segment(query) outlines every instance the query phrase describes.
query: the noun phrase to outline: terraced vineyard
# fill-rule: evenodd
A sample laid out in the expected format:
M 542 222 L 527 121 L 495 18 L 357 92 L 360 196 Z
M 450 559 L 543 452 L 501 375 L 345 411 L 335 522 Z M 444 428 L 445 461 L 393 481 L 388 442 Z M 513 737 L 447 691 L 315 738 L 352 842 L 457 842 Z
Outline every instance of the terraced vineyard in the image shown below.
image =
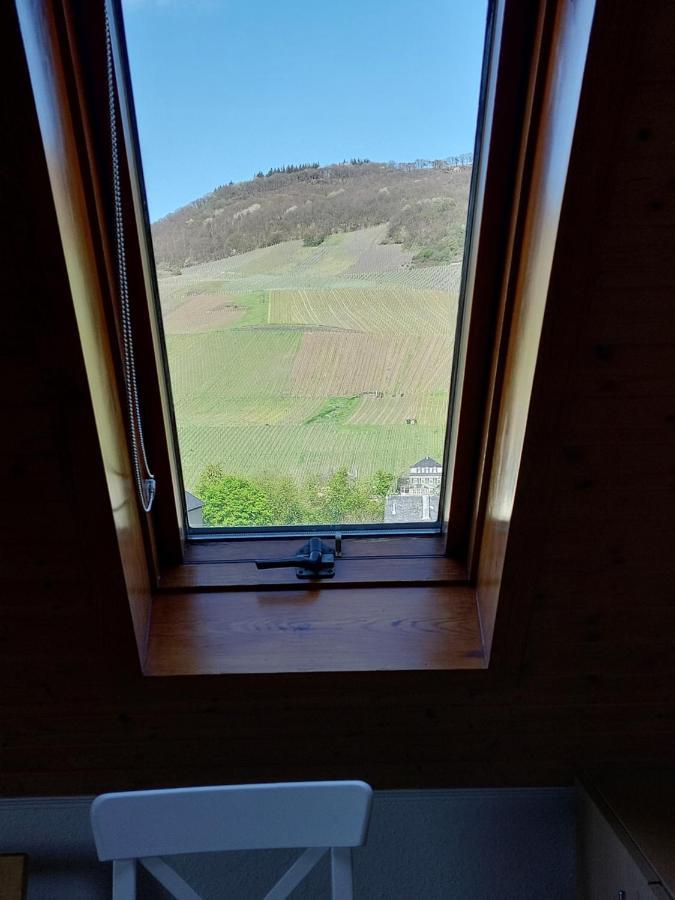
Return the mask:
M 326 290 L 274 290 L 270 292 L 268 321 L 272 324 L 329 326 L 366 333 L 385 334 L 424 335 L 449 334 L 452 330 L 452 302 L 449 294 L 439 291 L 422 290 L 393 284 L 385 288 L 366 286 L 356 289 L 351 287 L 333 288 Z
M 406 393 L 418 394 L 438 391 L 449 384 L 449 335 L 430 337 L 401 335 L 396 333 L 388 335 L 346 332 L 305 332 L 293 366 L 292 391 L 302 397 L 308 392 L 321 396 L 361 394 L 367 396 L 402 396 Z
M 410 393 L 400 396 L 377 398 L 370 396 L 363 396 L 357 409 L 349 420 L 351 425 L 395 426 L 405 422 L 409 419 L 416 419 L 416 426 L 435 427 L 447 416 L 448 392 L 436 394 L 430 393 Z
M 319 247 L 306 247 L 296 240 L 183 269 L 180 274 L 160 273 L 159 282 L 185 485 L 193 490 L 206 464 L 219 464 L 230 474 L 287 474 L 297 476 L 330 476 L 342 465 L 364 477 L 382 469 L 399 475 L 422 456 L 442 457 L 459 282 L 458 265 L 411 268 L 410 256 L 397 245 L 381 244 L 386 225 L 330 236 Z

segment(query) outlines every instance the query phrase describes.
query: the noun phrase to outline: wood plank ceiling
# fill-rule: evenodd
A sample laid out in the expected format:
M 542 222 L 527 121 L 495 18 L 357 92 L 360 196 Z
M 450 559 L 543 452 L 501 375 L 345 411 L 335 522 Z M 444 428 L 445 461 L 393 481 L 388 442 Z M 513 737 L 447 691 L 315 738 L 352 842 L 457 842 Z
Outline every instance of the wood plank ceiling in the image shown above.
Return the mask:
M 675 750 L 675 566 L 673 512 L 675 505 L 675 75 L 672 48 L 675 12 L 673 3 L 600 0 L 574 148 L 523 460 L 523 491 L 518 495 L 505 571 L 505 587 L 529 613 L 528 639 L 516 682 L 477 681 L 472 673 L 404 673 L 144 679 L 135 673 L 133 640 L 119 604 L 121 579 L 110 520 L 96 500 L 106 489 L 95 459 L 96 438 L 41 147 L 11 3 L 0 11 L 3 57 L 11 60 L 13 93 L 3 96 L 4 304 L 0 341 L 5 425 L 1 451 L 3 478 L 0 699 L 0 791 L 6 794 L 77 793 L 155 785 L 303 778 L 363 777 L 378 788 L 568 782 L 579 767 L 669 762 Z

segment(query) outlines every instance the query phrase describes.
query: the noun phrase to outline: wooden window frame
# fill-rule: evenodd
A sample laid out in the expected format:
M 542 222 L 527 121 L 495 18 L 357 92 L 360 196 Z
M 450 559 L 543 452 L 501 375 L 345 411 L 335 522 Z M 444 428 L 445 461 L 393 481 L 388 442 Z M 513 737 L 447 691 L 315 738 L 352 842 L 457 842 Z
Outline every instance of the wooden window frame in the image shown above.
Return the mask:
M 565 44 L 570 0 L 542 0 L 533 4 L 496 0 L 493 15 L 497 35 L 487 70 L 485 126 L 475 176 L 472 239 L 465 268 L 467 299 L 455 365 L 451 444 L 447 471 L 454 473 L 444 509 L 445 532 L 439 536 L 359 538 L 347 544 L 334 581 L 307 585 L 285 570 L 260 580 L 248 559 L 269 554 L 279 537 L 233 542 L 186 542 L 182 522 L 182 486 L 175 455 L 169 387 L 161 359 L 161 337 L 155 309 L 156 288 L 141 172 L 129 163 L 138 152 L 132 106 L 122 90 L 122 120 L 129 153 L 122 160 L 130 288 L 133 295 L 151 300 L 134 308 L 143 407 L 149 448 L 160 488 L 152 515 L 141 514 L 128 469 L 108 475 L 114 512 L 115 479 L 124 476 L 124 526 L 118 536 L 142 671 L 150 675 L 334 671 L 486 669 L 493 663 L 492 645 L 509 522 L 493 515 L 503 462 L 524 441 L 526 421 L 521 419 L 516 443 L 503 447 L 509 409 L 503 409 L 513 379 L 515 332 L 533 332 L 534 351 L 522 365 L 526 388 L 532 384 L 545 294 L 522 302 L 523 269 L 540 264 L 530 236 L 538 214 L 531 192 L 541 148 L 557 114 L 572 139 L 575 112 L 553 107 L 555 65 L 576 51 Z M 121 461 L 129 442 L 122 415 L 122 371 L 110 224 L 109 153 L 102 6 L 65 0 L 16 0 L 45 144 L 56 134 L 61 144 L 47 159 L 66 256 L 105 465 L 108 438 Z M 126 65 L 116 41 L 117 66 Z M 515 481 L 507 484 L 511 504 Z M 86 271 L 85 284 L 75 271 Z M 533 253 L 524 267 L 523 253 Z M 101 396 L 104 382 L 111 395 Z
M 212 567 L 204 587 L 215 586 L 212 560 L 246 560 L 282 552 L 280 542 L 290 542 L 284 552 L 295 552 L 310 531 L 328 535 L 342 530 L 344 541 L 377 542 L 381 553 L 366 552 L 373 570 L 372 580 L 386 579 L 390 558 L 413 557 L 417 551 L 405 550 L 405 543 L 426 548 L 418 557 L 448 559 L 444 574 L 454 582 L 466 582 L 475 568 L 474 545 L 479 538 L 481 523 L 481 486 L 487 471 L 478 466 L 485 427 L 492 412 L 485 403 L 495 382 L 494 353 L 506 334 L 499 291 L 505 265 L 523 135 L 531 113 L 532 44 L 539 41 L 542 15 L 538 6 L 491 0 L 485 39 L 483 104 L 479 117 L 467 229 L 469 235 L 461 291 L 465 296 L 453 361 L 444 467 L 443 507 L 440 528 L 425 529 L 411 525 L 406 536 L 354 533 L 338 527 L 285 529 L 285 533 L 253 534 L 242 548 L 241 534 L 186 535 L 183 520 L 183 493 L 168 366 L 159 324 L 161 318 L 135 113 L 130 92 L 131 78 L 118 0 L 107 0 L 112 29 L 121 113 L 120 126 L 124 137 L 125 209 L 135 211 L 127 226 L 132 239 L 130 275 L 137 296 L 148 297 L 148 309 L 139 310 L 141 335 L 138 354 L 144 414 L 150 435 L 163 435 L 161 441 L 148 440 L 160 481 L 166 483 L 167 475 L 180 492 L 160 491 L 147 524 L 150 545 L 157 548 L 155 575 L 160 588 L 201 587 L 196 572 L 190 581 L 180 567 L 208 564 Z M 276 582 L 249 571 L 243 581 L 241 575 L 221 570 L 217 585 L 224 588 L 255 584 L 264 587 Z M 211 542 L 231 542 L 239 550 L 212 549 Z M 279 579 L 283 585 L 297 584 L 292 573 Z M 411 566 L 410 582 L 418 580 L 420 565 Z M 430 564 L 427 580 L 434 579 L 438 564 Z M 339 574 L 333 584 L 344 583 Z M 508 45 L 502 54 L 502 41 Z

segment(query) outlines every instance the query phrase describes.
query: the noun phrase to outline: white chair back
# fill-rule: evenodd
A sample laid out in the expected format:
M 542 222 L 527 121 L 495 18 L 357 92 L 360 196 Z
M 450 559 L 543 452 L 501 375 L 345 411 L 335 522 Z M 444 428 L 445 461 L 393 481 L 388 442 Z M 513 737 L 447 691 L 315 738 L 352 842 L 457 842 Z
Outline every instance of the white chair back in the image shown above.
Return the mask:
M 91 822 L 99 859 L 113 861 L 113 900 L 136 900 L 136 861 L 140 862 L 178 900 L 201 900 L 190 886 L 159 857 L 191 853 L 282 848 L 308 848 L 266 895 L 265 900 L 284 900 L 326 852 L 331 851 L 332 897 L 336 900 L 352 900 L 351 848 L 364 844 L 370 813 L 372 789 L 361 781 L 340 781 L 202 787 L 126 792 L 100 795 L 92 803 Z

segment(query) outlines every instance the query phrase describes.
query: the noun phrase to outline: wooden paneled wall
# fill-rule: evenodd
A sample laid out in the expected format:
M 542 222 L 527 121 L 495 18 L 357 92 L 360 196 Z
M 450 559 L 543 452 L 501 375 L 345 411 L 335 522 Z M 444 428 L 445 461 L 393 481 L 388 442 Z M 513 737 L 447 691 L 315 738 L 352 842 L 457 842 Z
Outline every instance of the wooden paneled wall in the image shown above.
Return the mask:
M 72 793 L 155 785 L 323 777 L 363 777 L 378 787 L 405 787 L 568 782 L 579 767 L 671 762 L 675 753 L 675 566 L 673 513 L 675 496 L 675 75 L 672 51 L 675 9 L 669 1 L 599 0 L 562 215 L 503 576 L 505 588 L 495 628 L 505 634 L 516 616 L 528 626 L 516 680 L 472 672 L 152 678 L 138 676 L 109 507 L 86 384 L 41 147 L 11 4 L 2 5 L 0 31 L 15 72 L 12 95 L 3 94 L 3 256 L 3 327 L 0 331 L 6 426 L 3 430 L 2 618 L 0 790 L 5 793 Z
M 13 2 L 0 9 L 1 52 L 11 74 L 0 107 L 2 141 L 0 179 L 2 218 L 2 308 L 5 313 L 0 331 L 0 375 L 4 389 L 4 419 L 0 454 L 4 500 L 0 529 L 2 644 L 0 691 L 11 696 L 18 686 L 70 671 L 83 680 L 99 674 L 102 649 L 113 645 L 121 670 L 132 671 L 139 669 L 128 612 L 118 601 L 125 588 L 114 524 L 70 288 L 41 139 Z M 60 136 L 54 131 L 47 140 L 52 157 L 58 156 Z M 125 472 L 116 473 L 123 482 Z

